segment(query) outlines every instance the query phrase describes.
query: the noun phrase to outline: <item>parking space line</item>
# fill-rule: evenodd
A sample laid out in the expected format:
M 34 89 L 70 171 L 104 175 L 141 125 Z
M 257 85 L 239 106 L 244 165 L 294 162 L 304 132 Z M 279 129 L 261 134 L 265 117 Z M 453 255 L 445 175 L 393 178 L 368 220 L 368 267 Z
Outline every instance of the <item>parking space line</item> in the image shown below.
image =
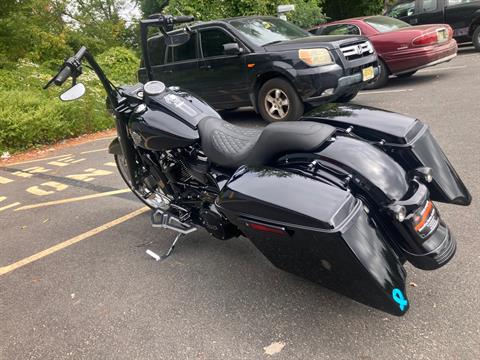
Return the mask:
M 126 215 L 109 222 L 98 227 L 76 236 L 68 240 L 62 242 L 28 257 L 6 266 L 0 268 L 0 276 L 6 274 L 31 263 L 77 243 L 124 222 L 133 218 L 149 210 L 149 207 L 143 207 Z
M 71 154 L 63 154 L 65 155 L 56 156 L 52 157 L 42 158 L 31 160 L 19 162 L 13 163 L 9 163 L 8 166 L 18 165 L 23 164 L 31 163 L 40 161 L 56 159 L 69 156 L 73 155 Z
M 98 149 L 86 151 L 81 152 L 80 154 L 85 154 L 98 152 L 102 151 L 106 151 L 109 149 L 107 148 L 101 148 L 103 149 Z
M 17 202 L 10 204 L 0 208 L 0 212 L 11 208 L 16 206 L 20 205 L 20 202 Z
M 132 191 L 128 188 L 124 189 L 94 194 L 77 197 L 58 200 L 22 206 L 22 207 L 15 209 L 15 211 L 19 211 L 42 207 L 50 206 L 55 205 L 67 203 L 80 201 L 87 200 L 95 198 L 110 196 L 128 192 Z
M 14 181 L 13 180 L 3 177 L 0 176 L 0 184 L 5 184 L 9 183 Z
M 362 91 L 358 93 L 358 95 L 377 94 L 397 93 L 402 92 L 407 92 L 412 91 L 414 90 L 410 88 L 408 89 L 398 89 L 390 90 L 372 91 Z

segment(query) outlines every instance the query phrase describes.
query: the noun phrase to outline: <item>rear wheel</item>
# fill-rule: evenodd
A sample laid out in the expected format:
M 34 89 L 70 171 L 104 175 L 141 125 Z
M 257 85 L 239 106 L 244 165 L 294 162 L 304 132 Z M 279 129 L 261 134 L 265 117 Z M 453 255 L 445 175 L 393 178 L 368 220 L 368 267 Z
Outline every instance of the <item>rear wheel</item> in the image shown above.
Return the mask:
M 389 69 L 388 68 L 382 59 L 379 58 L 378 60 L 380 68 L 380 73 L 378 77 L 372 82 L 368 83 L 365 87 L 365 89 L 377 89 L 382 87 L 386 85 L 388 81 L 390 73 Z
M 473 31 L 473 36 L 472 40 L 476 50 L 479 51 L 480 51 L 480 25 L 477 25 L 477 26 L 474 32 Z
M 358 90 L 351 93 L 348 93 L 341 96 L 335 101 L 341 103 L 345 103 L 349 102 L 354 99 L 357 95 L 359 91 Z
M 401 78 L 408 78 L 414 75 L 417 71 L 415 70 L 416 71 L 406 72 L 408 73 L 397 74 L 396 77 Z
M 168 207 L 170 201 L 163 191 L 158 186 L 153 193 L 144 186 L 137 190 L 132 187 L 132 183 L 129 174 L 127 166 L 125 157 L 122 155 L 114 155 L 115 162 L 121 176 L 127 185 L 138 198 L 146 205 L 153 209 L 164 209 Z
M 269 122 L 286 121 L 291 121 L 298 120 L 303 115 L 304 109 L 304 105 L 293 86 L 286 80 L 281 78 L 274 78 L 267 81 L 260 89 L 257 101 L 259 111 L 264 120 Z

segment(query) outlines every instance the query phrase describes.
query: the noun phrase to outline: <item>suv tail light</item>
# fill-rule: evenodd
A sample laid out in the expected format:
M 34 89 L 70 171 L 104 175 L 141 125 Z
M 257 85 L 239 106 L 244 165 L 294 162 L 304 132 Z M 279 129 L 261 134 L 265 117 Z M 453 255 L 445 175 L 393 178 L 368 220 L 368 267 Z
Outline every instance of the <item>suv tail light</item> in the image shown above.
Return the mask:
M 414 39 L 413 38 L 412 45 L 415 46 L 424 46 L 436 44 L 438 41 L 437 32 L 431 32 L 419 36 Z

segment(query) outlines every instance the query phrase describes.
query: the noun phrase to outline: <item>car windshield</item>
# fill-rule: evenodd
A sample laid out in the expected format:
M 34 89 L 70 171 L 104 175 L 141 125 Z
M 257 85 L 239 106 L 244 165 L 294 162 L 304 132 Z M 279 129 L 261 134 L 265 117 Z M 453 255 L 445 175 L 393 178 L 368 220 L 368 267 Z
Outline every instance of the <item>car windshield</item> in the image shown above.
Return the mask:
M 411 25 L 407 23 L 400 20 L 384 16 L 376 16 L 370 17 L 365 19 L 364 22 L 368 24 L 381 33 L 383 33 L 396 30 L 401 28 L 410 27 Z
M 288 22 L 278 18 L 246 18 L 244 19 L 232 20 L 230 24 L 245 35 L 251 42 L 258 46 L 263 46 L 274 43 L 283 41 L 312 36 L 311 34 Z

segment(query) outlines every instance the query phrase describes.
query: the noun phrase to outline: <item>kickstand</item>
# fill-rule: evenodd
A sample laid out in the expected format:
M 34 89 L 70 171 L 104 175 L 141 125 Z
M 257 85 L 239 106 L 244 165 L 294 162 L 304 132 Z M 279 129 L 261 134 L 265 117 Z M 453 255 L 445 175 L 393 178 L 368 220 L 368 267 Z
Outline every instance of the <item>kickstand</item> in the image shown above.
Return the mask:
M 159 255 L 152 251 L 148 249 L 147 251 L 146 249 L 146 253 L 157 261 L 162 261 L 169 257 L 173 251 L 177 242 L 184 234 L 179 233 L 175 238 L 172 244 L 166 253 L 162 255 Z

